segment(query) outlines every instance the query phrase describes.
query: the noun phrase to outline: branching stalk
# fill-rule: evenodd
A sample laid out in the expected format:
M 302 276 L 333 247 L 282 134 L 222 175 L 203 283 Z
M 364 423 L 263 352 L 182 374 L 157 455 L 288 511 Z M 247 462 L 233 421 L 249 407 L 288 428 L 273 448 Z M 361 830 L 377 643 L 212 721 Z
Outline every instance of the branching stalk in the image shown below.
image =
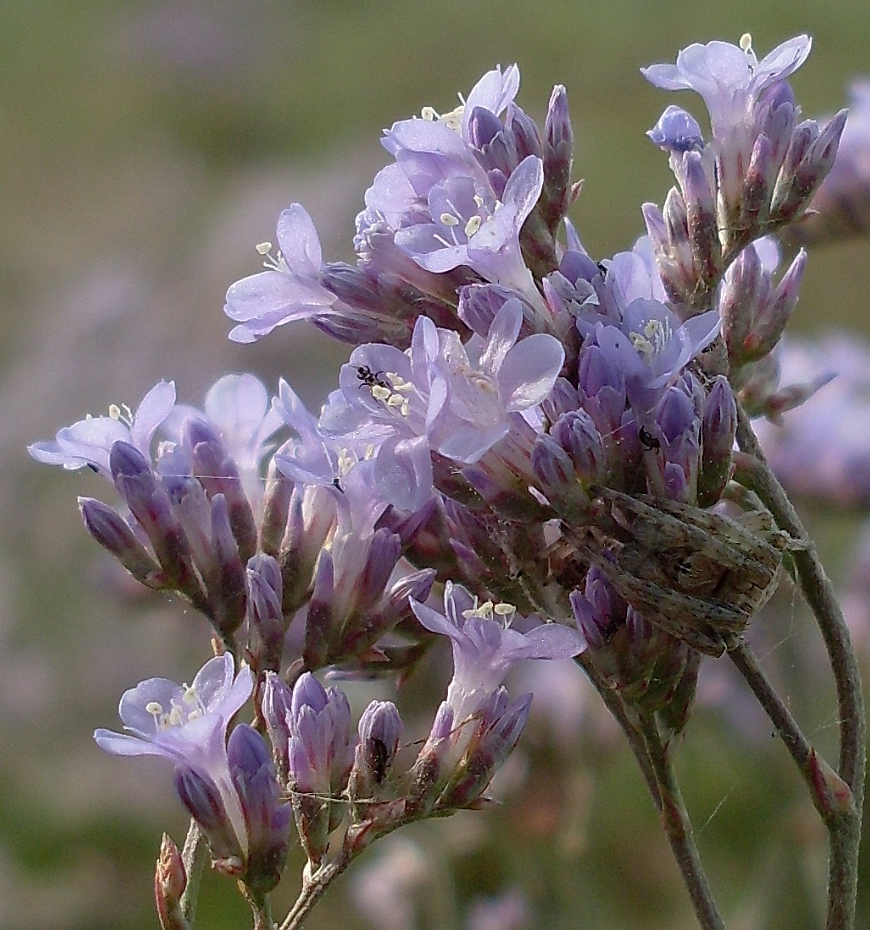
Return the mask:
M 304 919 L 308 915 L 331 882 L 346 870 L 352 858 L 343 852 L 337 859 L 318 868 L 310 876 L 304 873 L 302 891 L 285 919 L 280 926 L 279 930 L 298 930 L 302 925 Z
M 838 702 L 840 743 L 838 773 L 852 795 L 826 819 L 830 844 L 827 930 L 851 930 L 854 926 L 857 889 L 857 876 L 866 761 L 865 754 L 866 724 L 861 678 L 849 631 L 831 583 L 808 537 L 804 526 L 781 485 L 770 469 L 745 413 L 738 408 L 737 440 L 743 454 L 737 462 L 737 479 L 755 492 L 772 513 L 778 525 L 797 542 L 793 557 L 800 589 L 817 622 L 828 653 L 835 682 Z M 820 771 L 819 777 L 825 780 L 825 773 Z

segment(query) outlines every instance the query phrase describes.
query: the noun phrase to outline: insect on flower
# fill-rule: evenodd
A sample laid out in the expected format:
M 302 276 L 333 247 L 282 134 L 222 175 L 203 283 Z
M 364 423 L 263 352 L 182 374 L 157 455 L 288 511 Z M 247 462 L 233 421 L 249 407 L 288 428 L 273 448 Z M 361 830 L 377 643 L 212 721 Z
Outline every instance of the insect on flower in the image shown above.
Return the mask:
M 661 444 L 658 438 L 652 435 L 645 427 L 641 427 L 638 433 L 638 437 L 641 444 L 647 449 L 651 451 L 656 451 L 661 448 Z
M 360 387 L 367 386 L 370 388 L 377 386 L 389 390 L 391 386 L 383 379 L 384 371 L 379 371 L 373 372 L 369 366 L 361 365 L 356 368 L 357 372 L 357 376 L 360 382 Z

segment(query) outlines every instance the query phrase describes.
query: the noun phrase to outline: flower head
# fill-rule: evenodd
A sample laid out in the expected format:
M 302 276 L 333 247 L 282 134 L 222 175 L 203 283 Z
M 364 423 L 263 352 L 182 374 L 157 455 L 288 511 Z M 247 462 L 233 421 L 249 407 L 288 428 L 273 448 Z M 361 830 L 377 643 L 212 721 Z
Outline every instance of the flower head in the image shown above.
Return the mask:
M 794 73 L 808 57 L 811 47 L 811 39 L 805 35 L 800 35 L 778 46 L 759 62 L 749 41 L 737 45 L 715 40 L 705 45 L 692 44 L 678 54 L 676 64 L 657 64 L 640 70 L 645 78 L 657 87 L 668 90 L 692 89 L 703 98 L 709 113 L 714 136 L 751 118 L 753 110 L 765 90 Z
M 541 624 L 524 633 L 511 627 L 513 621 L 522 620 L 510 604 L 480 603 L 462 587 L 448 582 L 444 589 L 444 613 L 412 600 L 412 608 L 420 623 L 430 631 L 443 634 L 450 638 L 453 652 L 454 672 L 448 691 L 447 701 L 453 710 L 455 720 L 461 720 L 475 713 L 496 691 L 513 664 L 525 659 L 543 659 L 568 658 L 581 652 L 585 643 L 577 631 L 558 624 Z
M 109 455 L 115 442 L 124 440 L 150 459 L 150 447 L 155 432 L 173 410 L 176 397 L 174 382 L 161 381 L 146 394 L 135 413 L 126 408 L 112 406 L 108 416 L 88 417 L 60 430 L 54 441 L 32 443 L 27 449 L 35 460 L 48 464 L 61 465 L 70 471 L 87 466 L 110 479 Z
M 122 734 L 102 729 L 95 730 L 94 739 L 103 750 L 117 755 L 151 755 L 162 756 L 177 765 L 182 764 L 208 772 L 224 758 L 227 727 L 232 717 L 248 699 L 253 689 L 253 677 L 247 665 L 242 665 L 236 676 L 232 655 L 224 654 L 208 661 L 198 672 L 190 685 L 179 685 L 167 679 L 157 678 L 145 680 L 122 696 L 119 707 L 119 714 L 127 732 Z
M 122 734 L 102 729 L 95 730 L 94 737 L 99 747 L 112 754 L 128 756 L 151 755 L 164 757 L 176 767 L 176 785 L 191 789 L 181 791 L 182 799 L 194 801 L 194 807 L 213 812 L 216 831 L 222 838 L 222 845 L 247 857 L 249 846 L 245 814 L 231 775 L 227 753 L 227 730 L 231 719 L 252 694 L 254 677 L 246 664 L 234 675 L 234 661 L 229 653 L 208 661 L 198 672 L 191 685 L 180 685 L 163 678 L 149 679 L 123 694 L 119 707 L 119 714 L 127 732 Z

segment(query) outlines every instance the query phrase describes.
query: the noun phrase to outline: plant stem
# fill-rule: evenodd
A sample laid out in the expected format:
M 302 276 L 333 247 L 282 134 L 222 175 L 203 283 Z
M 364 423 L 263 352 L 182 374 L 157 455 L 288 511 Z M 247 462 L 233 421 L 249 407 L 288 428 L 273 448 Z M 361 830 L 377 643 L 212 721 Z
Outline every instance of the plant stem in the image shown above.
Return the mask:
M 649 759 L 644 739 L 637 726 L 633 723 L 617 690 L 607 685 L 585 652 L 575 657 L 575 662 L 582 667 L 610 712 L 622 730 L 636 759 L 656 808 L 661 811 L 662 803 L 657 780 Z
M 826 825 L 833 819 L 837 819 L 853 805 L 851 791 L 842 779 L 835 775 L 805 737 L 788 709 L 773 687 L 748 645 L 744 641 L 729 653 L 729 657 L 747 682 L 761 705 L 775 726 L 779 735 L 805 780 L 816 808 Z
M 304 919 L 313 908 L 330 883 L 342 873 L 350 865 L 351 858 L 343 852 L 335 861 L 322 865 L 309 876 L 304 873 L 302 890 L 292 908 L 278 930 L 296 930 L 301 926 Z
M 738 461 L 737 478 L 756 492 L 773 515 L 779 526 L 799 543 L 792 554 L 801 591 L 816 620 L 828 653 L 837 691 L 840 739 L 838 772 L 851 792 L 851 804 L 826 821 L 829 829 L 830 847 L 827 930 L 851 930 L 854 926 L 857 889 L 857 874 L 866 761 L 865 756 L 866 723 L 860 672 L 847 626 L 830 581 L 822 566 L 799 517 L 781 485 L 771 471 L 745 413 L 738 407 L 737 441 L 744 454 Z
M 640 729 L 643 734 L 649 760 L 655 773 L 661 800 L 660 817 L 674 856 L 690 895 L 701 930 L 725 930 L 725 925 L 719 913 L 694 841 L 691 825 L 680 789 L 654 717 L 650 714 L 640 714 Z

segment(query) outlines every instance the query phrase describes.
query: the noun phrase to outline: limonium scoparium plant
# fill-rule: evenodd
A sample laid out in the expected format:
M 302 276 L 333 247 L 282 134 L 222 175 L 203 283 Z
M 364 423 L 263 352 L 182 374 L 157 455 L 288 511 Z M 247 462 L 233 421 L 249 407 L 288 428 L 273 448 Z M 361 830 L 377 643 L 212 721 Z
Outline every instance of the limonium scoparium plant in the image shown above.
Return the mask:
M 452 111 L 399 120 L 382 137 L 390 162 L 375 176 L 356 221 L 356 264 L 325 261 L 314 222 L 298 202 L 279 214 L 276 245 L 259 245 L 266 269 L 230 286 L 225 309 L 235 342 L 252 343 L 285 324 L 306 322 L 353 347 L 318 415 L 282 379 L 274 396 L 252 375 L 226 375 L 211 389 L 201 410 L 178 403 L 172 383 L 160 381 L 135 409 L 113 407 L 29 448 L 34 459 L 73 470 L 87 466 L 113 484 L 115 501 L 79 500 L 86 528 L 142 585 L 178 595 L 205 617 L 215 653 L 186 686 L 149 678 L 122 696 L 122 733 L 97 730 L 96 744 L 113 755 L 160 755 L 173 765 L 176 792 L 193 819 L 183 854 L 165 837 L 154 883 L 163 930 L 192 926 L 198 871 L 206 859 L 239 884 L 258 928 L 298 928 L 329 885 L 378 839 L 412 822 L 487 807 L 489 784 L 521 738 L 533 696 L 511 693 L 505 677 L 516 662 L 574 658 L 618 722 L 640 765 L 702 928 L 726 926 L 699 857 L 672 765 L 693 708 L 701 663 L 732 661 L 793 757 L 831 839 L 827 928 L 853 928 L 864 769 L 864 717 L 856 663 L 843 617 L 805 531 L 754 438 L 751 416 L 781 416 L 824 382 L 790 393 L 777 384 L 775 354 L 797 297 L 807 253 L 799 251 L 781 272 L 781 234 L 798 236 L 815 194 L 834 164 L 846 112 L 821 124 L 803 118 L 787 79 L 808 59 L 810 39 L 799 35 L 759 59 L 749 39 L 688 46 L 673 63 L 641 69 L 656 88 L 696 91 L 707 108 L 708 131 L 684 108 L 671 104 L 647 135 L 668 159 L 676 182 L 661 204 L 642 205 L 646 234 L 614 257 L 590 256 L 567 215 L 581 188 L 573 179 L 574 137 L 564 86 L 554 88 L 541 128 L 517 104 L 521 76 L 516 65 L 488 71 Z M 828 649 L 839 701 L 840 753 L 835 769 L 812 747 L 752 653 L 744 634 L 783 578 L 785 563 L 814 612 Z M 452 647 L 453 676 L 422 739 L 408 739 L 397 704 L 376 699 L 355 720 L 347 695 L 323 676 L 408 678 L 431 649 L 446 638 Z M 270 893 L 280 882 L 302 881 L 296 902 L 287 914 L 273 915 Z M 298 840 L 307 862 L 299 880 L 285 875 L 289 848 Z

